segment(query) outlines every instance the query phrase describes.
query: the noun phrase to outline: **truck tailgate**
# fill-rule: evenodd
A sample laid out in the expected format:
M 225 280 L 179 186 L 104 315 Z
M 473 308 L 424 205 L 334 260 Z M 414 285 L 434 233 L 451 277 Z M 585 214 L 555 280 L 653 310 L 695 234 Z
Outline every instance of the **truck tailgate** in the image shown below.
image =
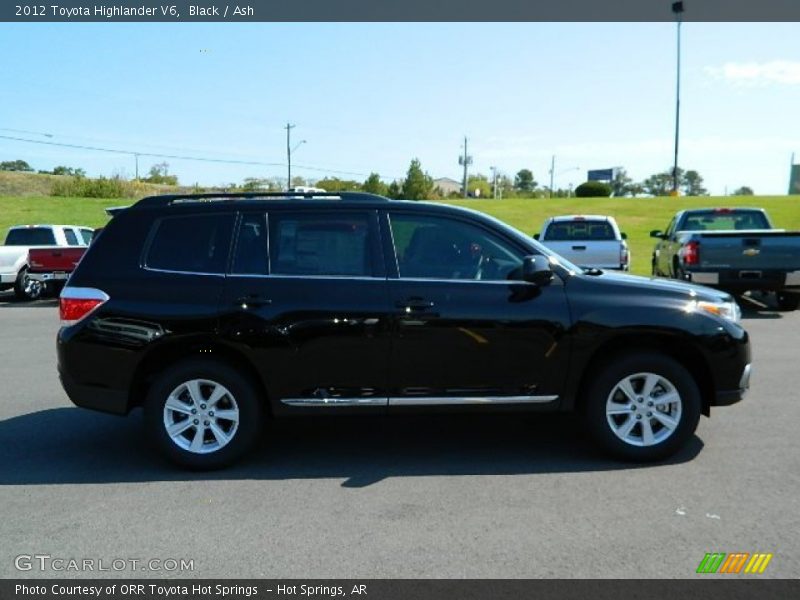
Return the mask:
M 73 248 L 65 248 L 33 249 L 29 250 L 29 268 L 31 273 L 40 272 L 71 272 L 74 268 L 87 249 L 83 247 L 75 247 Z
M 621 242 L 614 240 L 595 241 L 591 240 L 551 241 L 544 240 L 542 243 L 557 254 L 579 266 L 586 267 L 611 268 L 620 268 L 620 256 Z
M 763 271 L 774 270 L 789 271 L 800 270 L 800 232 L 770 231 L 734 231 L 701 233 L 698 237 L 700 244 L 700 269 L 728 269 L 754 271 Z

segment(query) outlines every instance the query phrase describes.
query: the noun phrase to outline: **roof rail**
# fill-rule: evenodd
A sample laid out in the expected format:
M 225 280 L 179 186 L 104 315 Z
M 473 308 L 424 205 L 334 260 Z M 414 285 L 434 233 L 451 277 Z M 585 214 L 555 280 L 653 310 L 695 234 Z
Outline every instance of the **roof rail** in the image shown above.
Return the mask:
M 348 201 L 390 201 L 386 197 L 374 194 L 359 192 L 290 192 L 229 192 L 189 194 L 178 194 L 151 196 L 139 200 L 133 207 L 140 208 L 158 207 L 187 202 L 201 202 L 224 201 L 254 199 L 254 200 L 265 199 L 302 200 L 324 199 Z

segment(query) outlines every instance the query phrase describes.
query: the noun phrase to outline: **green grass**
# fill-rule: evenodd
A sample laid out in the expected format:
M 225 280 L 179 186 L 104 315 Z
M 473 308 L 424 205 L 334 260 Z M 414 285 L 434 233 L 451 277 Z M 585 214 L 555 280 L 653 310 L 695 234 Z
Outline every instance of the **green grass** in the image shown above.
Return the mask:
M 756 196 L 750 197 L 577 199 L 558 199 L 460 200 L 447 203 L 473 208 L 490 214 L 529 234 L 537 233 L 547 216 L 563 214 L 598 214 L 614 216 L 627 235 L 633 258 L 632 269 L 634 273 L 649 274 L 650 258 L 655 240 L 649 238 L 649 230 L 664 229 L 675 212 L 684 208 L 711 206 L 753 206 L 766 208 L 776 227 L 800 230 L 800 196 L 780 196 L 772 197 Z M 34 223 L 52 223 L 85 225 L 94 227 L 102 225 L 108 221 L 103 209 L 107 207 L 129 204 L 130 200 L 44 197 L 22 197 L 0 196 L 0 235 L 4 236 L 6 230 L 12 225 Z

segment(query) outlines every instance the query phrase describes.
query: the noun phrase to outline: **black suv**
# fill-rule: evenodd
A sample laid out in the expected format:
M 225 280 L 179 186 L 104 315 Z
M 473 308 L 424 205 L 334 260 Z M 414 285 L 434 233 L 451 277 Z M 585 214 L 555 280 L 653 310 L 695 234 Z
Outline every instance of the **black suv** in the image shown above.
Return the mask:
M 631 460 L 658 460 L 676 451 L 694 434 L 701 412 L 740 401 L 749 385 L 750 347 L 735 301 L 726 293 L 688 284 L 577 268 L 510 226 L 477 212 L 437 204 L 391 200 L 367 194 L 291 194 L 170 195 L 146 198 L 115 215 L 89 249 L 61 295 L 57 361 L 62 384 L 75 405 L 122 415 L 142 405 L 149 435 L 168 457 L 189 468 L 218 468 L 238 458 L 257 441 L 267 417 L 353 413 L 389 414 L 412 410 L 580 411 L 593 438 L 613 454 Z

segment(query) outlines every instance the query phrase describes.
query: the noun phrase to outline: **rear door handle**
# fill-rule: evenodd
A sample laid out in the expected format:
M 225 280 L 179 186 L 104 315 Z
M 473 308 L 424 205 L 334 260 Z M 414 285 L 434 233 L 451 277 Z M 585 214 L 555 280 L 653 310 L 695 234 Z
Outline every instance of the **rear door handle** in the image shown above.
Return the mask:
M 572 249 L 577 251 L 581 251 L 586 250 L 586 246 L 572 246 Z
M 400 301 L 396 302 L 395 306 L 400 309 L 404 310 L 406 312 L 412 312 L 423 311 L 434 307 L 436 303 L 419 298 L 410 298 L 404 301 Z
M 272 300 L 268 298 L 255 294 L 249 294 L 241 297 L 236 300 L 236 304 L 245 309 L 250 307 L 255 308 L 266 306 L 272 304 Z

